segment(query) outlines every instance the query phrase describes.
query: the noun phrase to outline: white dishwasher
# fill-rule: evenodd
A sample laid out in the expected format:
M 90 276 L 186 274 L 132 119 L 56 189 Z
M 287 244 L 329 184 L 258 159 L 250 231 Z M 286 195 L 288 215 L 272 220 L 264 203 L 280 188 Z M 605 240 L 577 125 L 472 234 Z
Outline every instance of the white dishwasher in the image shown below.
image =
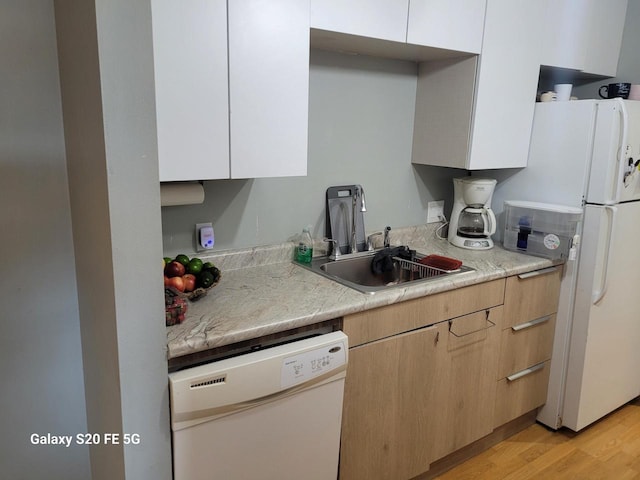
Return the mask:
M 342 332 L 333 332 L 190 368 L 169 374 L 174 480 L 335 480 L 337 476 L 344 382 L 348 357 L 348 340 Z

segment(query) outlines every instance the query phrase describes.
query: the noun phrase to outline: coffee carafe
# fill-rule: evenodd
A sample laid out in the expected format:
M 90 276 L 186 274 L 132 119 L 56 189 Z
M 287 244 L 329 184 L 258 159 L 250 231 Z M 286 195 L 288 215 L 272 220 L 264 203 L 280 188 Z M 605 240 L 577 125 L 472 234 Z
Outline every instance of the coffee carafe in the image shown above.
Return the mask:
M 465 177 L 454 179 L 454 204 L 449 227 L 448 240 L 454 245 L 462 248 L 482 250 L 492 248 L 494 244 L 490 236 L 496 232 L 496 220 L 495 215 L 490 206 L 493 193 L 497 181 L 493 179 Z

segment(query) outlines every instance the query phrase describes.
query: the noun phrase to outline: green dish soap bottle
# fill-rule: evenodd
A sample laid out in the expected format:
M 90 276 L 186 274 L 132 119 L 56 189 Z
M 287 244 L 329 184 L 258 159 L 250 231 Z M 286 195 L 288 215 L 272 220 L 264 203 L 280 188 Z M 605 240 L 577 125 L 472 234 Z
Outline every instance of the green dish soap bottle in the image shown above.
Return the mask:
M 313 254 L 313 241 L 310 232 L 310 226 L 304 228 L 298 245 L 296 249 L 296 259 L 298 262 L 307 264 L 311 262 Z

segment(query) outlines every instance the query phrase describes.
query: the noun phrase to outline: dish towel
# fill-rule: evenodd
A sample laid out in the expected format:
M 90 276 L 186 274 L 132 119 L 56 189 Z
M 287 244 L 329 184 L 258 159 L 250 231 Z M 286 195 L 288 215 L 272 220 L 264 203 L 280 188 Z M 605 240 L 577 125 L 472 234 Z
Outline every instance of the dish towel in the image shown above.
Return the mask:
M 393 257 L 398 257 L 407 260 L 413 261 L 415 258 L 415 250 L 411 250 L 408 246 L 398 246 L 400 247 L 384 248 L 375 254 L 372 260 L 371 267 L 372 273 L 378 275 L 393 270 Z

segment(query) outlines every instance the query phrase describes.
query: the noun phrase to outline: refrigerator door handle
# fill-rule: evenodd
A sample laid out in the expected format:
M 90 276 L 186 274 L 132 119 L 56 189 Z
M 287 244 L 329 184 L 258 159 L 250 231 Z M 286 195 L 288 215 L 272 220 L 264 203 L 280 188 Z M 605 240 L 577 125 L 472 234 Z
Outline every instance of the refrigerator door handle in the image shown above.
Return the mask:
M 615 207 L 607 205 L 603 207 L 606 212 L 609 219 L 609 226 L 607 234 L 604 258 L 601 275 L 598 284 L 598 288 L 592 292 L 592 300 L 594 305 L 600 302 L 605 296 L 607 290 L 607 286 L 608 269 L 611 258 L 613 239 L 615 228 L 617 208 Z
M 622 133 L 617 158 L 616 167 L 616 172 L 617 174 L 614 179 L 614 183 L 612 191 L 613 198 L 605 202 L 606 205 L 613 205 L 620 201 L 622 187 L 624 183 L 625 160 L 628 141 L 628 116 L 626 108 L 623 102 L 620 102 L 619 116 L 621 129 Z

